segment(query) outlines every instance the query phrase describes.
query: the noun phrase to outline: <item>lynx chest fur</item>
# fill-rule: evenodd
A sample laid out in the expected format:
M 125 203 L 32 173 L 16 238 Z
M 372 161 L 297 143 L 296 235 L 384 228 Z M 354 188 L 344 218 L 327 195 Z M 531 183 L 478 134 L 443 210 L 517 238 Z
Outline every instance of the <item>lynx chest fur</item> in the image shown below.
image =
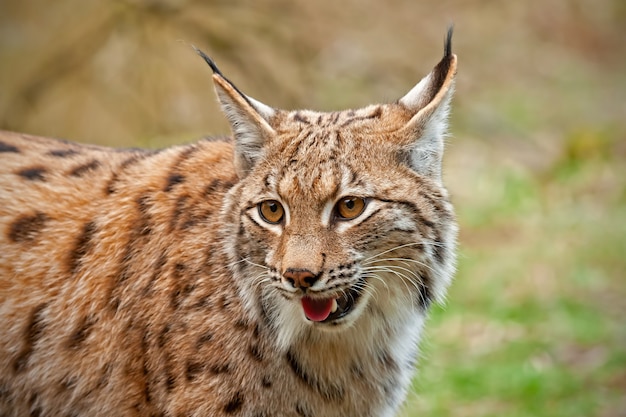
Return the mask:
M 395 415 L 406 394 L 416 361 L 419 337 L 429 304 L 442 299 L 453 274 L 456 231 L 454 214 L 441 181 L 441 165 L 447 113 L 457 66 L 447 37 L 444 57 L 434 70 L 397 102 L 332 113 L 276 110 L 243 94 L 201 53 L 212 68 L 217 94 L 234 133 L 232 138 L 208 140 L 158 151 L 116 150 L 0 131 L 0 416 L 104 416 L 389 417 Z

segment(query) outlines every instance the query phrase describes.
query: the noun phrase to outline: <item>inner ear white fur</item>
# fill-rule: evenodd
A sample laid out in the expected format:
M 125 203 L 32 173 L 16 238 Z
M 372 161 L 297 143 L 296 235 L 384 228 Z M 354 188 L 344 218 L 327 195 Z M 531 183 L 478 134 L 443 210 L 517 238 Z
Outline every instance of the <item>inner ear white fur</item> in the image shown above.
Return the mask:
M 408 153 L 408 162 L 412 169 L 441 183 L 441 167 L 444 149 L 444 140 L 447 134 L 450 103 L 454 90 L 454 79 L 456 72 L 456 56 L 451 54 L 445 56 L 429 75 L 425 77 L 403 97 L 399 100 L 399 104 L 416 113 L 399 131 L 404 138 L 405 148 Z
M 450 109 L 450 103 L 454 88 L 454 79 L 456 74 L 457 58 L 451 51 L 452 28 L 449 28 L 444 45 L 444 56 L 431 72 L 398 101 L 399 105 L 412 112 L 413 116 L 399 131 L 400 139 L 404 146 L 403 152 L 408 156 L 407 161 L 412 169 L 439 182 L 441 181 L 441 169 L 444 147 L 444 139 L 446 135 L 448 125 L 447 121 Z
M 265 120 L 269 123 L 270 119 L 275 116 L 276 112 L 275 109 L 261 102 L 256 100 L 249 96 L 245 96 L 250 103 Z
M 235 140 L 235 163 L 239 177 L 244 177 L 263 156 L 265 142 L 276 133 L 270 124 L 271 119 L 277 112 L 272 108 L 258 101 L 244 95 L 232 84 L 220 74 L 214 74 L 213 78 L 216 90 L 222 109 L 230 123 Z
M 416 85 L 404 96 L 399 100 L 400 104 L 410 109 L 419 109 L 423 108 L 427 104 L 426 99 L 425 90 L 430 83 L 431 76 L 430 74 L 425 77 Z
M 445 139 L 448 133 L 448 118 L 450 110 L 450 103 L 454 88 L 450 87 L 446 94 L 437 107 L 431 112 L 423 117 L 416 116 L 416 120 L 411 121 L 416 124 L 409 128 L 414 130 L 415 140 L 410 146 L 409 154 L 411 167 L 420 174 L 430 177 L 441 183 L 441 172 L 445 143 Z

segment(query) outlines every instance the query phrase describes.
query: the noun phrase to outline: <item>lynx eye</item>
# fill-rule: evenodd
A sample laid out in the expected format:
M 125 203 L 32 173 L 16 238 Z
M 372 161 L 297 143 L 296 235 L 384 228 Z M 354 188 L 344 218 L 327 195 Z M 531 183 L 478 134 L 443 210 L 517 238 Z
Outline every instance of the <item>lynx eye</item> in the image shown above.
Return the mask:
M 354 219 L 360 215 L 364 210 L 366 203 L 363 198 L 355 197 L 344 197 L 336 204 L 335 209 L 336 214 L 339 219 L 348 220 Z
M 262 219 L 268 223 L 273 224 L 277 224 L 281 222 L 284 216 L 284 210 L 282 206 L 278 201 L 274 200 L 267 200 L 259 203 L 258 208 L 259 213 Z

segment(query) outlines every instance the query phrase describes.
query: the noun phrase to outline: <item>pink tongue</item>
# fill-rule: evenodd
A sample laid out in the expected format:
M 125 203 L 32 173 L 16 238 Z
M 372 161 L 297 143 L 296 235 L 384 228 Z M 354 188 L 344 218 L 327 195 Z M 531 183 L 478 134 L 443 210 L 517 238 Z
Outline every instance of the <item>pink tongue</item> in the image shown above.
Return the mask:
M 333 298 L 325 299 L 312 299 L 308 297 L 304 297 L 302 300 L 302 304 L 305 315 L 310 320 L 318 322 L 326 319 L 330 315 L 333 304 Z

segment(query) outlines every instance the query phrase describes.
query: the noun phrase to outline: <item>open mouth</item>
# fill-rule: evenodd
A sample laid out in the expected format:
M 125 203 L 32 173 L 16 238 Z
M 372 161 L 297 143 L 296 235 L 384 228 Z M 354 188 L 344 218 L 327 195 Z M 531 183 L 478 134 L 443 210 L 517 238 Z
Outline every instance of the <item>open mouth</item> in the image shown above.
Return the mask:
M 354 307 L 362 294 L 362 289 L 364 284 L 364 280 L 362 277 L 356 284 L 346 291 L 339 298 L 314 298 L 306 296 L 301 299 L 301 303 L 305 314 L 308 320 L 316 322 L 329 322 L 334 321 L 346 316 Z

